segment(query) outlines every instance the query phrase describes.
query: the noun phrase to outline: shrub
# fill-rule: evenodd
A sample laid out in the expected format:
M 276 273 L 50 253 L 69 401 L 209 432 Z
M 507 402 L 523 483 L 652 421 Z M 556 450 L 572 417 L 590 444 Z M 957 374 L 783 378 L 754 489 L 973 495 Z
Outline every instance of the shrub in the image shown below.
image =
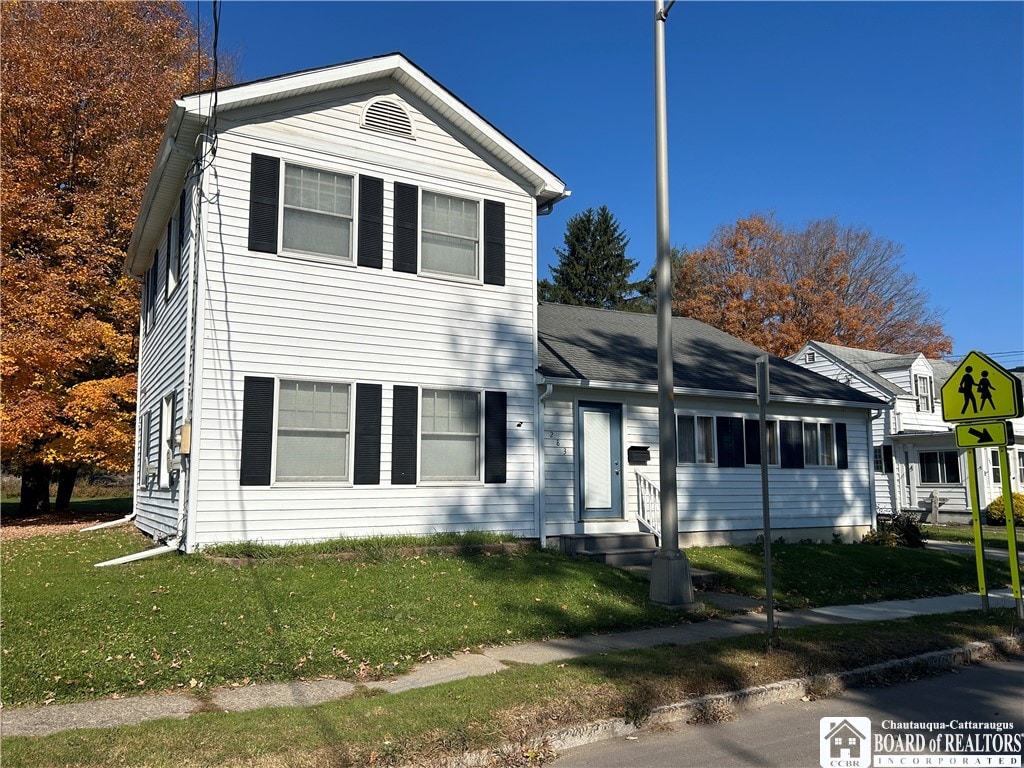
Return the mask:
M 862 539 L 862 543 L 878 546 L 918 548 L 924 548 L 924 537 L 916 519 L 909 514 L 901 512 L 893 515 L 891 519 L 879 521 L 877 529 L 866 534 Z
M 1001 494 L 987 506 L 986 510 L 987 522 L 990 525 L 1005 525 L 1006 520 L 1004 498 Z M 1012 494 L 1013 516 L 1014 522 L 1019 525 L 1024 524 L 1024 493 L 1016 492 Z

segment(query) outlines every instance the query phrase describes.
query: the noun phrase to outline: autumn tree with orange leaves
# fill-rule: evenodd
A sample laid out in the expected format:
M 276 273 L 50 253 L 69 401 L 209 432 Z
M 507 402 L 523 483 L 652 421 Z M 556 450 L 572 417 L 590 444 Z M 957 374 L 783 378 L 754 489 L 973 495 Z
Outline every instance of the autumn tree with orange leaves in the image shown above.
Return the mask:
M 779 356 L 789 356 L 809 340 L 895 353 L 920 352 L 935 358 L 952 352 L 952 340 L 944 331 L 939 314 L 929 307 L 927 293 L 919 287 L 915 276 L 902 270 L 902 247 L 863 228 L 841 225 L 835 218 L 812 221 L 799 231 L 782 226 L 769 214 L 754 214 L 716 231 L 707 246 L 679 254 L 673 273 L 673 313 L 698 319 Z
M 183 4 L 176 2 L 4 2 L 0 7 L 3 109 L 0 119 L 3 183 L 0 204 L 0 245 L 3 253 L 2 444 L 4 466 L 22 474 L 21 512 L 48 510 L 50 472 L 59 473 L 58 508 L 66 507 L 80 466 L 122 471 L 130 469 L 133 451 L 139 288 L 121 269 L 132 229 L 172 100 L 200 89 L 210 70 L 210 58 L 198 51 L 196 30 Z

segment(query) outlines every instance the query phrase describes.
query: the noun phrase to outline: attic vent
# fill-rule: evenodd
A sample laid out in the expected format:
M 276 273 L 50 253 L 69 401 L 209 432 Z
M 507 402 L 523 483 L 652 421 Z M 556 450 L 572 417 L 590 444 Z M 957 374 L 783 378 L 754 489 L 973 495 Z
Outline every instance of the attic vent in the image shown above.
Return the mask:
M 362 126 L 369 129 L 409 138 L 414 138 L 413 128 L 411 118 L 403 106 L 395 101 L 380 99 L 369 103 L 363 112 Z
M 816 353 L 811 351 L 806 352 L 804 357 L 806 363 L 814 363 L 816 360 Z

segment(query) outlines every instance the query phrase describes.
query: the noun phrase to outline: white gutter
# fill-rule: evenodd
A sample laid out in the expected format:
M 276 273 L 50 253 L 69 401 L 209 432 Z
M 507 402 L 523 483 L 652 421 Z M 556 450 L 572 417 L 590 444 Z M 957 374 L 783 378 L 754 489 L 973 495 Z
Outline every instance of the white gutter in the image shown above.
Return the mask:
M 620 391 L 657 394 L 657 385 L 549 377 L 544 380 L 555 385 L 597 390 Z M 851 408 L 888 409 L 892 406 L 886 403 L 882 404 L 793 396 L 778 395 L 772 394 L 772 403 L 782 403 Z M 682 396 L 756 401 L 757 397 L 755 393 L 679 387 L 674 387 L 675 394 Z
M 103 567 L 123 564 L 164 554 L 177 551 L 180 541 L 180 536 L 169 540 L 164 544 L 152 549 L 124 556 L 107 561 L 95 564 L 94 567 Z
M 544 420 L 545 407 L 544 402 L 552 393 L 553 387 L 551 383 L 544 381 L 545 391 L 538 397 L 538 417 L 536 421 L 535 438 L 535 452 L 537 464 L 536 474 L 537 478 L 537 520 L 539 544 L 542 549 L 546 549 L 547 545 L 546 538 L 546 510 L 545 463 L 543 438 L 545 429 Z

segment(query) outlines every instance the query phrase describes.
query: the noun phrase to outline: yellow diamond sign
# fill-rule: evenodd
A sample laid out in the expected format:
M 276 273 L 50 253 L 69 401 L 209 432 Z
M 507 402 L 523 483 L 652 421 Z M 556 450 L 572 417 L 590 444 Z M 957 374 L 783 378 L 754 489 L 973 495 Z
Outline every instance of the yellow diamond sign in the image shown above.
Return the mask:
M 971 351 L 941 388 L 942 411 L 943 419 L 949 422 L 964 422 L 1016 418 L 1024 415 L 1024 406 L 1021 381 L 979 351 Z

